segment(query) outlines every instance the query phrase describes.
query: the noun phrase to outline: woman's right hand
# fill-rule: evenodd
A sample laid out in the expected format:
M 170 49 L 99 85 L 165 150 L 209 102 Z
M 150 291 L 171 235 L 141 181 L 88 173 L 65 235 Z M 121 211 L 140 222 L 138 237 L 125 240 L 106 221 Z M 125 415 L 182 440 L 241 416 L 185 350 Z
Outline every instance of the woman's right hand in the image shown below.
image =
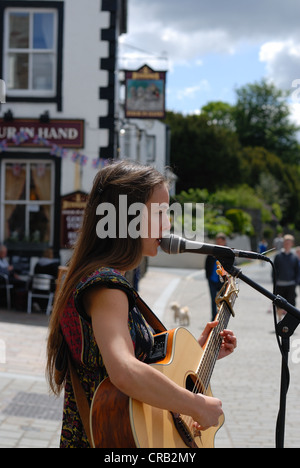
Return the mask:
M 195 429 L 199 431 L 204 431 L 211 427 L 219 425 L 219 420 L 223 413 L 222 407 L 222 403 L 219 399 L 201 394 L 198 394 L 195 396 L 199 398 L 199 405 L 197 405 L 196 412 L 193 418 L 195 422 L 194 425 Z

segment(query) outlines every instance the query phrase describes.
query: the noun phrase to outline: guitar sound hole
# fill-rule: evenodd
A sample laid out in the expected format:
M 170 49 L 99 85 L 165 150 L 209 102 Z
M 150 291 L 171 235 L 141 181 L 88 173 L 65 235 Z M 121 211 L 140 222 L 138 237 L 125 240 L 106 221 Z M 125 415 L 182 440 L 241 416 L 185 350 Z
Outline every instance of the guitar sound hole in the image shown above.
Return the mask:
M 186 382 L 186 389 L 192 392 L 193 393 L 205 393 L 203 385 L 199 379 L 200 378 L 195 375 L 191 374 L 187 377 Z

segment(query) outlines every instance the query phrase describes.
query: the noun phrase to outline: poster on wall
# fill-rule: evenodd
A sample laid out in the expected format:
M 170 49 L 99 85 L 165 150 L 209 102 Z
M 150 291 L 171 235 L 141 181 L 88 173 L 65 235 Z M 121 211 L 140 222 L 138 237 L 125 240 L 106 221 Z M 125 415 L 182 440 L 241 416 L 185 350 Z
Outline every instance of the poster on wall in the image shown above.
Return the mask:
M 88 194 L 78 191 L 64 196 L 61 200 L 61 237 L 60 242 L 61 248 L 72 248 L 77 240 L 78 233 L 81 227 L 83 220 L 84 212 L 86 207 Z
M 165 119 L 165 100 L 166 78 L 166 71 L 155 71 L 145 64 L 144 66 L 135 71 L 125 71 L 126 102 L 125 103 L 125 117 L 128 118 Z

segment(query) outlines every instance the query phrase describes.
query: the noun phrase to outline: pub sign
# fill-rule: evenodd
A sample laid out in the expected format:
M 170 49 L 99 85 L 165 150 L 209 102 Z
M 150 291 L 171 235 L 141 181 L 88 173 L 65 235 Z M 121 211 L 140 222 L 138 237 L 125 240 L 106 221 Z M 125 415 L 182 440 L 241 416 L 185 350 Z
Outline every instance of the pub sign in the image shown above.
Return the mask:
M 6 141 L 8 146 L 15 146 L 14 141 L 15 137 L 21 133 L 26 134 L 26 140 L 21 145 L 25 147 L 35 147 L 40 146 L 40 142 L 42 139 L 47 141 L 49 145 L 54 144 L 61 147 L 68 148 L 84 148 L 84 120 L 69 120 L 60 119 L 50 120 L 49 123 L 41 123 L 39 119 L 15 119 L 11 121 L 5 121 L 5 119 L 0 119 L 0 143 Z
M 125 105 L 125 117 L 128 118 L 165 119 L 165 99 L 166 77 L 166 71 L 155 71 L 147 65 L 145 65 L 136 71 L 125 71 L 126 100 Z

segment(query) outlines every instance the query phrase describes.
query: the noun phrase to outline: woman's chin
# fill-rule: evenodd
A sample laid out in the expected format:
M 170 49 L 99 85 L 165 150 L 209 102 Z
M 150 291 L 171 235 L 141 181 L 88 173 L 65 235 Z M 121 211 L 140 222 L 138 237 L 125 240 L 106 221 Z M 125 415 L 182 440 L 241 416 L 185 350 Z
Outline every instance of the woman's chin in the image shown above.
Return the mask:
M 149 257 L 153 257 L 157 256 L 158 252 L 158 249 L 160 245 L 161 240 L 160 239 L 156 239 L 151 245 L 147 245 L 147 246 L 144 251 L 144 256 Z

